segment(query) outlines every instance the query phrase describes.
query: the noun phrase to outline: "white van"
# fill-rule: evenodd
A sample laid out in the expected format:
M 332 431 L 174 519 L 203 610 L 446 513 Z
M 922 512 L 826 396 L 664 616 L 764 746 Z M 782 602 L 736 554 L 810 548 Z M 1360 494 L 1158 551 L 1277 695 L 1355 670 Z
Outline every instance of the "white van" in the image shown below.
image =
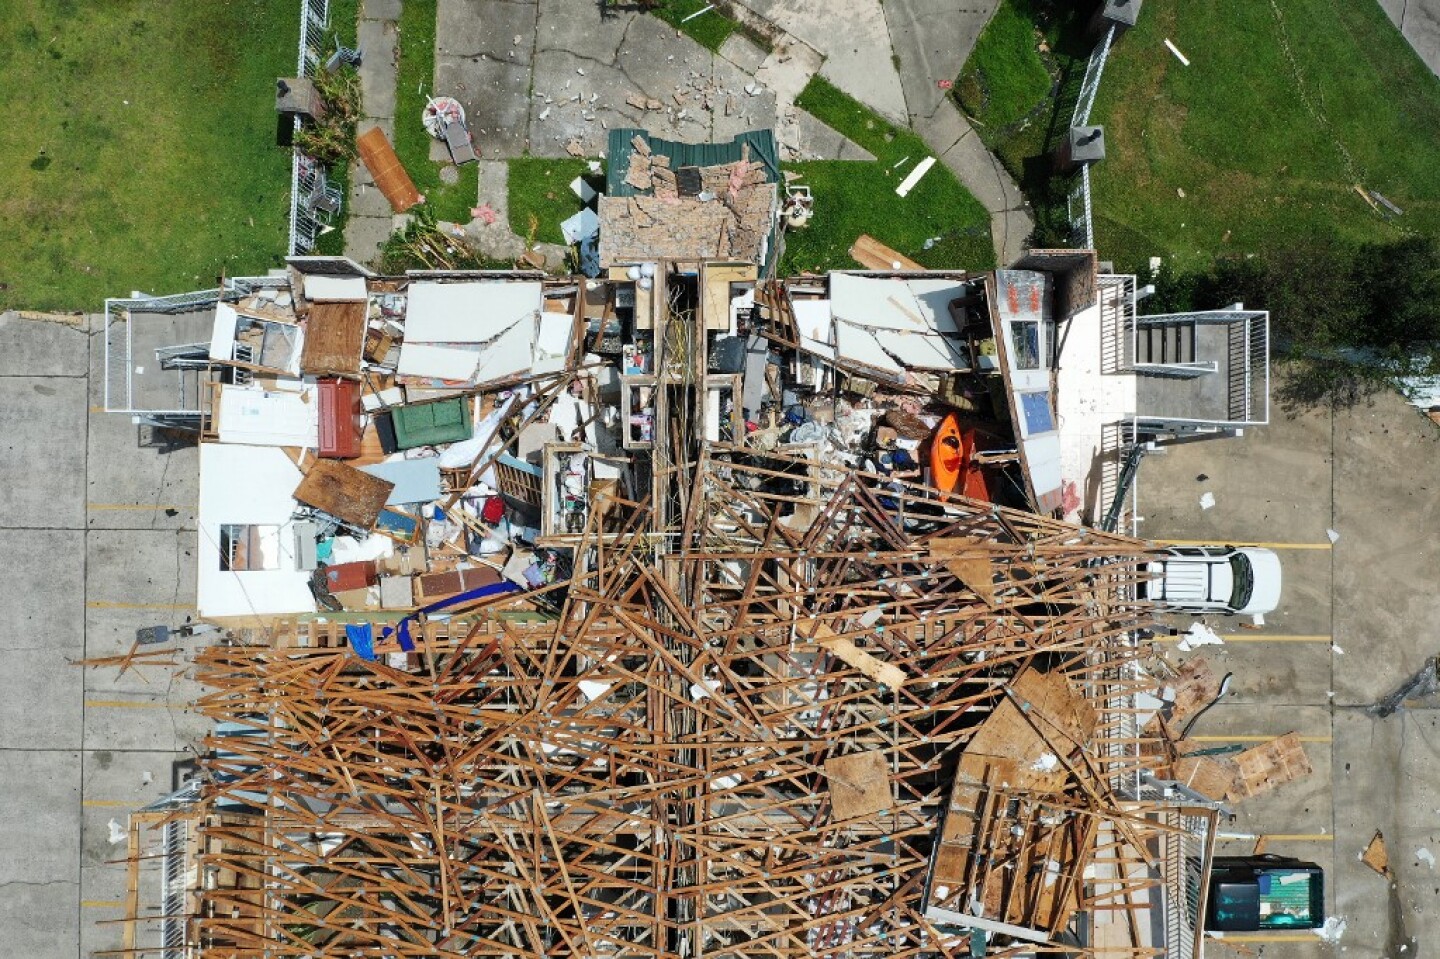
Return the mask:
M 1282 580 L 1279 558 L 1272 550 L 1258 547 L 1177 547 L 1159 549 L 1145 568 L 1150 577 L 1141 585 L 1141 596 L 1158 605 L 1185 612 L 1248 615 L 1261 615 L 1271 612 L 1278 606 Z

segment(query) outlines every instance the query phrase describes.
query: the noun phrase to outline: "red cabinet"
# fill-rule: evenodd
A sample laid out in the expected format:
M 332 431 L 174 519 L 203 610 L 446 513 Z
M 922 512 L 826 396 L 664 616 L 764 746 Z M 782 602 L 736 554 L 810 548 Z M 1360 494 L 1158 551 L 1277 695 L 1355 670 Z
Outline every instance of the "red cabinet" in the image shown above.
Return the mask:
M 326 568 L 325 573 L 327 587 L 331 593 L 362 589 L 375 585 L 378 581 L 378 570 L 375 561 L 363 561 L 331 565 Z
M 319 456 L 330 458 L 355 458 L 361 456 L 362 414 L 359 383 L 353 380 L 335 378 L 318 380 Z

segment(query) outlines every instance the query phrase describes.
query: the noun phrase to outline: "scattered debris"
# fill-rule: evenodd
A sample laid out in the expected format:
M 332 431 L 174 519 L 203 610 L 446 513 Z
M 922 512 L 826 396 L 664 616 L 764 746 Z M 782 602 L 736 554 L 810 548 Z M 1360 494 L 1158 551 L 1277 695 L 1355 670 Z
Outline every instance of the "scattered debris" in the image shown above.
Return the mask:
M 1188 67 L 1191 61 L 1167 38 L 1162 42 L 1170 51 L 1183 65 Z
M 928 157 L 918 162 L 918 163 L 895 190 L 896 194 L 901 197 L 906 197 L 914 187 L 936 162 L 935 157 Z
M 1434 870 L 1436 865 L 1436 858 L 1432 852 L 1426 847 L 1419 847 L 1415 852 L 1415 856 L 1418 861 L 1425 864 L 1429 869 Z
M 1333 916 L 1327 918 L 1321 928 L 1313 930 L 1322 941 L 1333 944 L 1339 944 L 1347 928 L 1346 920 Z
M 1224 645 L 1221 637 L 1205 624 L 1199 621 L 1192 623 L 1177 645 L 1181 651 L 1189 651 L 1194 648 L 1210 645 Z
M 1381 876 L 1390 877 L 1389 859 L 1382 833 L 1378 829 L 1372 838 L 1360 855 L 1360 860 Z
M 1203 493 L 1199 500 L 1199 505 L 1202 510 L 1208 510 L 1212 508 L 1216 505 L 1216 499 L 1212 492 L 1207 492 Z
M 584 275 L 540 273 L 558 258 L 531 223 L 516 270 L 475 269 L 450 224 L 404 238 L 427 269 L 380 276 L 341 257 L 295 257 L 271 276 L 228 281 L 199 312 L 209 411 L 200 445 L 198 604 L 202 616 L 236 623 L 234 641 L 197 648 L 192 666 L 207 690 L 195 708 L 215 725 L 200 751 L 195 802 L 162 816 L 187 822 L 184 930 L 216 951 L 288 950 L 302 928 L 306 954 L 390 954 L 417 929 L 410 952 L 454 959 L 479 951 L 609 953 L 635 938 L 685 956 L 736 950 L 736 935 L 785 953 L 913 954 L 979 925 L 1061 952 L 1076 941 L 1129 944 L 1133 915 L 1115 902 L 1183 902 L 1188 869 L 1152 869 L 1157 850 L 1179 835 L 1198 850 L 1214 839 L 1219 811 L 1188 796 L 1184 806 L 1132 785 L 1169 776 L 1216 800 L 1257 793 L 1309 771 L 1294 735 L 1234 756 L 1197 749 L 1174 732 L 1226 689 L 1199 656 L 1176 672 L 1151 644 L 1157 609 L 1137 599 L 1156 555 L 1152 543 L 1060 521 L 1061 486 L 1021 456 L 1056 426 L 1051 370 L 1008 355 L 1099 296 L 1094 253 L 1031 251 L 1015 270 L 907 272 L 903 256 L 864 236 L 854 250 L 885 268 L 779 279 L 768 275 L 782 192 L 774 137 L 747 134 L 727 144 L 682 145 L 626 128 L 609 133 L 606 193 L 563 223 Z M 127 923 L 160 914 L 129 892 Z M 1180 648 L 1220 642 L 1197 621 Z
M 1333 544 L 1339 541 L 1340 535 L 1336 530 L 1326 528 L 1326 534 L 1329 542 Z
M 1398 688 L 1371 707 L 1370 712 L 1383 718 L 1391 715 L 1409 699 L 1417 699 L 1435 694 L 1440 688 L 1440 660 L 1433 656 L 1428 658 L 1420 669 L 1401 684 Z

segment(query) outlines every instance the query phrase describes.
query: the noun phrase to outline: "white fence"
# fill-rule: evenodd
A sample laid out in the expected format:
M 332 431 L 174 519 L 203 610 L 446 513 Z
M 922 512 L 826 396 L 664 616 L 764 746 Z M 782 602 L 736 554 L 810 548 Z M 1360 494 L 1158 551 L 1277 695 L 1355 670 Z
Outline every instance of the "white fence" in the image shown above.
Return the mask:
M 1112 23 L 1090 55 L 1071 121 L 1072 128 L 1089 124 L 1090 115 L 1118 28 Z M 1089 174 L 1089 164 L 1084 164 L 1078 182 L 1069 199 L 1068 214 L 1072 229 L 1072 242 L 1077 248 L 1094 249 L 1094 239 Z
M 323 179 L 323 166 L 296 148 L 292 152 L 288 254 L 295 255 L 310 252 L 319 233 L 323 214 L 313 203 L 318 190 L 323 195 L 326 189 Z M 312 76 L 321 63 L 321 45 L 329 19 L 329 0 L 301 0 L 297 76 Z M 295 133 L 301 129 L 298 117 L 295 122 Z M 317 170 L 321 180 L 316 183 Z

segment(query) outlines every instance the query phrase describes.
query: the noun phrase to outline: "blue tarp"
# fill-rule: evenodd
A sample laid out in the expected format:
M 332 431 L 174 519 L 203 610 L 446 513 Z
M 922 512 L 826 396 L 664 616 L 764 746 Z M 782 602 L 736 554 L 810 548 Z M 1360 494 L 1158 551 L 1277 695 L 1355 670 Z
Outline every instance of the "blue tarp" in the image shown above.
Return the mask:
M 410 624 L 421 616 L 436 612 L 479 599 L 519 590 L 520 586 L 508 581 L 475 588 L 424 607 L 402 619 L 395 628 L 386 627 L 382 635 L 387 638 L 393 634 L 398 633 L 398 641 L 403 651 L 409 652 L 414 650 L 415 646 L 410 634 Z

